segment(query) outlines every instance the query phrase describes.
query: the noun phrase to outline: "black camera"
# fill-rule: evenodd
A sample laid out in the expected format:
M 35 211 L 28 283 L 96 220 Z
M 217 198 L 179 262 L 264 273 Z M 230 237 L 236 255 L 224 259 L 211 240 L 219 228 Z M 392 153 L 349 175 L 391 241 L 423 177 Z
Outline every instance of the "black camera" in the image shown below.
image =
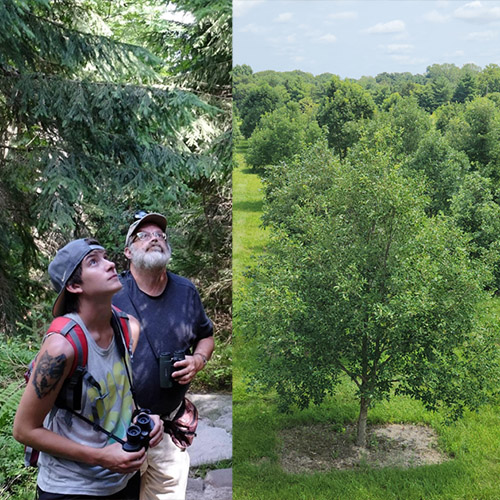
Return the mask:
M 173 353 L 161 353 L 159 360 L 160 382 L 160 388 L 172 388 L 176 382 L 172 377 L 172 373 L 177 370 L 174 367 L 174 363 L 185 359 L 185 355 L 184 351 L 176 351 Z
M 149 445 L 150 437 L 150 433 L 154 427 L 154 423 L 148 414 L 150 410 L 142 410 L 137 417 L 135 424 L 131 424 L 128 428 L 126 434 L 127 440 L 122 447 L 124 451 L 131 452 L 139 451 L 143 447 L 147 450 Z

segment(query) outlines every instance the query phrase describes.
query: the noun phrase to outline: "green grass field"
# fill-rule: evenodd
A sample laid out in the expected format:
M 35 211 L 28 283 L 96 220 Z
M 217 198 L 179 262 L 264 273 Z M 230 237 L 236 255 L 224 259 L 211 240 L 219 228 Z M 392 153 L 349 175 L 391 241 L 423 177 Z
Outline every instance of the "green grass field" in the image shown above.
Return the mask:
M 262 228 L 260 219 L 262 208 L 261 180 L 257 174 L 250 172 L 250 169 L 244 166 L 243 153 L 241 149 L 234 152 L 237 164 L 242 166 L 233 171 L 233 226 L 239 230 L 233 232 L 233 290 L 237 290 L 242 278 L 242 274 L 245 268 L 251 264 L 252 256 L 262 252 L 266 237 L 266 231 Z
M 358 410 L 353 387 L 347 382 L 341 385 L 339 392 L 317 408 L 300 411 L 285 415 L 278 413 L 272 394 L 262 396 L 247 391 L 244 378 L 251 359 L 247 354 L 252 347 L 244 344 L 235 330 L 234 335 L 233 392 L 234 424 L 233 499 L 238 500 L 450 500 L 500 500 L 500 404 L 483 408 L 477 413 L 468 413 L 462 420 L 450 425 L 444 425 L 441 415 L 426 411 L 420 403 L 401 396 L 377 405 L 369 413 L 369 423 L 400 422 L 429 424 L 438 432 L 439 446 L 451 459 L 441 464 L 402 469 L 394 468 L 375 469 L 363 466 L 354 470 L 334 471 L 311 474 L 289 474 L 284 472 L 279 463 L 281 442 L 279 436 L 279 430 L 309 423 L 332 423 L 332 429 L 356 419 Z M 267 235 L 260 225 L 261 197 L 261 180 L 244 165 L 242 148 L 235 150 L 236 167 L 233 176 L 233 265 L 235 298 L 234 305 L 236 316 L 238 311 L 238 291 L 244 281 L 244 269 L 252 263 L 251 256 L 263 251 Z M 500 301 L 494 301 L 494 315 L 500 320 Z
M 233 172 L 233 228 L 238 228 L 237 232 L 233 230 L 233 306 L 237 310 L 237 303 L 238 291 L 244 278 L 244 273 L 247 268 L 252 265 L 252 257 L 260 254 L 263 250 L 267 236 L 266 231 L 262 226 L 260 218 L 262 210 L 262 184 L 259 176 L 246 167 L 243 160 L 244 148 L 240 147 L 233 152 L 237 166 Z M 235 394 L 244 389 L 242 382 L 246 364 L 240 356 L 240 363 L 233 363 L 233 399 Z M 233 340 L 233 354 L 244 353 L 244 345 L 239 351 L 239 339 L 237 335 Z

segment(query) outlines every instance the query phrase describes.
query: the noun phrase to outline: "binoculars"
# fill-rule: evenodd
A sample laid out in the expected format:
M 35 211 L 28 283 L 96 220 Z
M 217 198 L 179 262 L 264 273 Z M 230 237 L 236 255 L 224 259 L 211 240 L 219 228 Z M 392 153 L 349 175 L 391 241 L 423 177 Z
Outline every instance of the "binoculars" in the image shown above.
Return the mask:
M 126 433 L 127 441 L 122 446 L 123 450 L 129 452 L 134 452 L 138 451 L 142 448 L 148 449 L 150 438 L 150 433 L 154 427 L 154 423 L 149 416 L 150 411 L 142 409 L 137 418 L 135 424 L 131 424 L 128 428 Z
M 185 359 L 185 355 L 184 351 L 176 351 L 173 353 L 161 353 L 159 360 L 160 384 L 160 388 L 172 388 L 176 382 L 172 377 L 172 374 L 175 370 L 174 363 Z

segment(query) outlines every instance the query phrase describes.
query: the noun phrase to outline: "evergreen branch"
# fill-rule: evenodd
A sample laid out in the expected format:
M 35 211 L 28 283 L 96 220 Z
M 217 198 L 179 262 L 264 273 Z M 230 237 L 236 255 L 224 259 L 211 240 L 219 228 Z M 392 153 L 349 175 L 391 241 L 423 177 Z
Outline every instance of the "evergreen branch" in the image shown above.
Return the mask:
M 119 46 L 125 49 L 129 50 L 133 53 L 139 52 L 144 54 L 150 59 L 156 59 L 157 64 L 161 60 L 145 48 L 137 45 L 117 40 L 111 40 L 109 37 L 82 31 L 74 28 L 70 28 L 50 19 L 39 16 L 30 11 L 26 11 L 27 14 L 41 23 L 48 23 L 61 32 L 63 36 L 67 37 L 72 34 L 87 40 L 93 43 L 97 42 L 102 43 L 107 47 Z
M 146 53 L 149 57 L 159 59 L 146 49 L 143 47 L 133 44 L 116 40 L 109 41 L 111 40 L 106 36 L 81 31 L 74 28 L 70 28 L 50 19 L 36 15 L 30 11 L 26 11 L 27 15 L 32 17 L 43 23 L 48 23 L 60 30 L 63 35 L 74 34 L 95 41 L 103 42 L 110 45 L 110 41 L 113 45 L 118 45 L 124 48 L 130 49 L 133 52 L 137 51 Z

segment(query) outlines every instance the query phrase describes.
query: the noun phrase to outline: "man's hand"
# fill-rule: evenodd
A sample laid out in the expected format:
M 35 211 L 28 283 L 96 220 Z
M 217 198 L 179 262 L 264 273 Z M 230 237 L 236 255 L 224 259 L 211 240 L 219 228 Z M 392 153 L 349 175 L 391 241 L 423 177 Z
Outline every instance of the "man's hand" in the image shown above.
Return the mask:
M 186 355 L 184 360 L 178 361 L 174 364 L 174 368 L 178 369 L 174 373 L 173 371 L 172 376 L 178 383 L 183 385 L 187 384 L 191 382 L 195 376 L 204 366 L 203 357 L 196 355 L 194 356 Z

